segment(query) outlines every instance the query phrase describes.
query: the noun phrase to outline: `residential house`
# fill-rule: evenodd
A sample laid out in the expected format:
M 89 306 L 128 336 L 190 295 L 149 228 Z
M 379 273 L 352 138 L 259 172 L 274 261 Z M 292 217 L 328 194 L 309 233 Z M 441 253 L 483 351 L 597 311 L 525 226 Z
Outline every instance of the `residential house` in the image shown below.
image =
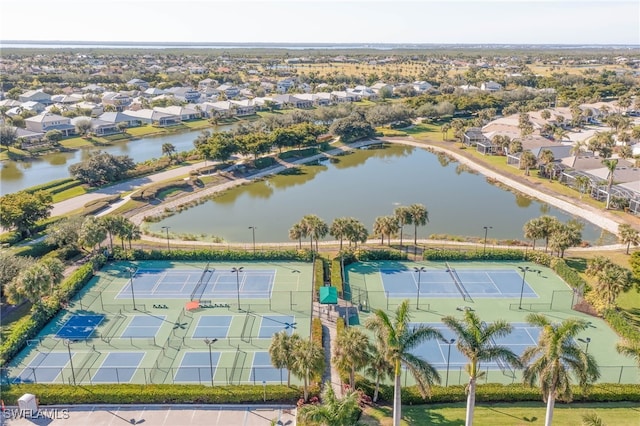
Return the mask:
M 333 91 L 331 92 L 332 100 L 334 103 L 338 103 L 353 102 L 359 101 L 362 99 L 358 95 L 344 91 Z
M 287 92 L 292 89 L 295 85 L 295 80 L 290 78 L 284 78 L 286 79 L 279 80 L 277 83 L 276 87 L 276 91 L 283 94 Z
M 488 82 L 483 82 L 480 87 L 480 90 L 485 91 L 492 92 L 501 91 L 503 87 L 499 83 L 492 81 L 486 81 Z
M 158 107 L 152 108 L 156 111 L 167 114 L 179 116 L 181 121 L 187 121 L 202 118 L 203 114 L 198 105 L 188 105 L 184 106 L 178 106 Z
M 34 132 L 29 130 L 11 126 L 8 127 L 12 128 L 16 133 L 16 138 L 22 149 L 27 149 L 39 144 L 42 140 L 45 134 L 41 132 Z
M 125 84 L 132 86 L 134 86 L 138 88 L 143 91 L 149 88 L 149 83 L 146 81 L 141 79 L 135 78 L 130 80 Z
M 71 107 L 76 109 L 77 110 L 90 110 L 92 116 L 98 116 L 104 112 L 104 108 L 102 105 L 91 102 L 88 102 L 84 101 L 75 104 Z
M 130 110 L 122 111 L 127 115 L 134 117 L 138 119 L 143 123 L 150 124 L 159 127 L 163 127 L 175 125 L 181 122 L 179 115 L 171 114 L 161 112 L 150 109 L 141 109 L 136 111 Z
M 227 118 L 235 116 L 235 110 L 233 105 L 228 101 L 217 101 L 215 102 L 206 102 L 198 104 L 201 108 L 201 110 L 207 118 L 211 118 L 215 117 L 222 118 Z
M 74 104 L 83 100 L 83 99 L 82 95 L 78 94 L 71 94 L 69 95 L 53 95 L 51 98 L 52 103 L 66 105 L 70 105 Z
M 96 93 L 96 94 L 105 92 L 105 88 L 103 86 L 96 84 L 90 84 L 80 89 L 84 93 Z
M 37 90 L 30 90 L 19 95 L 19 101 L 23 103 L 33 101 L 38 102 L 44 105 L 48 105 L 52 104 L 51 96 L 43 91 L 43 89 L 39 89 Z
M 425 81 L 414 81 L 412 85 L 416 93 L 420 94 L 428 91 L 432 89 L 433 87 L 431 84 Z
M 239 100 L 241 101 L 231 100 L 230 102 L 232 106 L 231 108 L 235 111 L 235 116 L 245 116 L 252 115 L 256 113 L 255 107 L 252 100 L 245 99 L 247 100 Z
M 356 95 L 362 99 L 376 100 L 378 97 L 377 93 L 370 88 L 363 85 L 359 85 L 352 89 L 350 88 L 345 89 L 347 92 Z
M 252 99 L 254 107 L 259 110 L 272 109 L 282 109 L 282 103 L 274 98 L 272 97 L 257 97 Z
M 45 109 L 45 105 L 39 102 L 33 101 L 28 101 L 30 102 L 25 102 L 20 105 L 20 109 L 30 111 L 35 113 L 38 114 L 42 113 Z
M 109 135 L 122 132 L 118 128 L 116 123 L 111 122 L 98 119 L 94 118 L 89 118 L 91 126 L 91 132 L 98 136 L 102 136 Z M 89 119 L 86 117 L 80 116 L 71 119 L 71 123 L 75 126 L 78 121 Z
M 174 87 L 167 89 L 167 94 L 172 94 L 176 98 L 182 101 L 190 103 L 195 103 L 201 98 L 201 93 L 194 89 L 189 87 Z
M 488 154 L 495 154 L 497 147 L 483 132 L 481 128 L 477 127 L 471 127 L 466 130 L 463 136 L 463 144 L 467 146 L 471 147 L 475 146 L 477 151 L 485 155 Z
M 310 101 L 315 106 L 326 106 L 331 104 L 331 93 L 318 93 L 310 94 L 304 93 L 306 94 L 296 94 L 295 97 L 302 100 Z
M 198 90 L 201 91 L 207 88 L 214 87 L 218 86 L 219 82 L 216 80 L 209 78 L 208 78 L 201 80 L 198 84 Z
M 102 101 L 103 105 L 111 105 L 115 107 L 116 111 L 120 112 L 127 108 L 132 102 L 132 98 L 128 94 L 116 92 L 107 92 L 103 94 Z
M 149 87 L 150 88 L 148 88 L 142 92 L 142 96 L 146 98 L 151 98 L 163 95 L 167 93 L 166 91 L 162 89 Z
M 301 96 L 297 95 L 291 95 L 283 94 L 274 96 L 274 99 L 286 108 L 292 108 L 307 109 L 313 107 L 313 101 L 310 99 L 306 99 Z
M 37 133 L 45 133 L 52 130 L 60 130 L 64 136 L 69 136 L 75 133 L 75 128 L 71 123 L 70 118 L 64 117 L 56 114 L 48 113 L 41 113 L 41 114 L 25 119 L 26 129 Z
M 458 88 L 464 92 L 469 92 L 476 91 L 480 90 L 480 88 L 476 86 L 468 84 L 458 86 Z
M 225 84 L 218 86 L 216 89 L 220 92 L 224 93 L 227 99 L 231 99 L 239 95 L 240 91 L 238 87 L 226 84 Z
M 379 96 L 381 91 L 389 93 L 393 93 L 393 86 L 388 84 L 379 82 L 380 83 L 376 83 L 370 87 L 371 90 Z
M 108 122 L 112 123 L 116 125 L 120 123 L 125 123 L 129 127 L 137 127 L 142 125 L 142 120 L 136 117 L 127 114 L 123 112 L 105 112 L 98 117 L 102 121 Z

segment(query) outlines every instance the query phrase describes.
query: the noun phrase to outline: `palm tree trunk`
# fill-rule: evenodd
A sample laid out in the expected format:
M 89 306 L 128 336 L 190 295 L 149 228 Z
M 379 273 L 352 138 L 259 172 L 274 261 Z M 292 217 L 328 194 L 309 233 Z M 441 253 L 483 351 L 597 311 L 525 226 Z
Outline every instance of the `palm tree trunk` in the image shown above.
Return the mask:
M 355 369 L 353 368 L 351 368 L 349 380 L 350 380 L 350 385 L 351 389 L 355 389 Z
M 553 391 L 550 391 L 547 397 L 547 404 L 545 420 L 545 426 L 551 426 L 552 424 L 553 414 L 555 402 L 554 393 Z
M 288 387 L 292 386 L 290 385 L 291 373 L 288 368 L 287 370 L 287 385 Z
M 467 401 L 465 425 L 468 426 L 472 426 L 473 422 L 474 411 L 475 405 L 476 381 L 475 377 L 470 377 L 469 384 Z
M 374 403 L 377 402 L 379 393 L 380 378 L 378 376 L 376 379 L 375 389 L 374 392 L 373 399 L 372 399 Z
M 312 252 L 313 250 L 313 237 L 310 237 L 310 248 Z
M 401 227 L 400 225 L 400 246 L 402 249 L 403 243 L 403 229 L 404 223 Z
M 300 239 L 299 237 L 299 249 L 303 248 L 302 247 L 301 237 Z
M 401 362 L 397 361 L 395 378 L 394 383 L 394 391 L 393 414 L 393 426 L 400 426 L 401 414 L 401 386 L 400 363 Z
M 306 373 L 304 376 L 304 388 L 303 393 L 305 403 L 308 399 L 308 376 Z
M 341 236 L 340 241 L 340 251 L 342 251 L 343 245 L 343 239 Z
M 414 227 L 414 245 L 417 246 L 417 226 L 419 225 L 415 224 Z
M 631 242 L 629 241 L 627 244 L 626 252 L 627 256 L 629 254 L 630 246 Z

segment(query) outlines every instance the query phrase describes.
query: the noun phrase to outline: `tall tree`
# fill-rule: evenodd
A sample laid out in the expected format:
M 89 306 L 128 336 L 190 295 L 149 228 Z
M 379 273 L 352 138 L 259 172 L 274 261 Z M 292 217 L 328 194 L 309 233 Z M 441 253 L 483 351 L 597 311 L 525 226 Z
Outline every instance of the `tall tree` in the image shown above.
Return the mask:
M 372 398 L 373 402 L 377 402 L 379 393 L 380 382 L 384 380 L 393 380 L 394 372 L 393 364 L 389 362 L 388 358 L 384 352 L 384 348 L 380 347 L 377 345 L 371 345 L 369 350 L 370 358 L 366 368 L 366 374 L 369 376 L 374 378 L 375 382 L 374 394 Z
M 346 237 L 350 245 L 353 243 L 357 249 L 357 243 L 365 243 L 367 240 L 369 235 L 368 231 L 362 222 L 354 218 L 349 218 L 349 222 Z
M 287 385 L 290 386 L 290 376 L 293 365 L 293 349 L 301 339 L 298 334 L 289 335 L 286 330 L 273 334 L 271 342 L 268 350 L 272 364 L 275 368 L 280 369 L 286 368 L 288 370 L 287 379 Z
M 107 236 L 107 231 L 99 219 L 91 216 L 85 219 L 80 230 L 79 239 L 81 246 L 86 247 L 90 247 L 91 251 L 95 251 L 101 244 Z
M 589 327 L 586 321 L 574 319 L 566 319 L 559 323 L 552 323 L 546 316 L 539 314 L 531 314 L 526 317 L 528 323 L 541 329 L 537 345 L 526 349 L 521 357 L 522 361 L 526 366 L 523 373 L 524 382 L 532 386 L 537 382 L 542 391 L 543 399 L 547 404 L 547 410 L 545 420 L 545 426 L 552 426 L 553 412 L 556 399 L 569 402 L 572 398 L 571 384 L 573 377 L 577 378 L 579 385 L 585 388 L 592 382 L 598 379 L 600 375 L 598 366 L 592 354 L 587 354 L 579 348 L 576 339 L 578 335 Z
M 416 203 L 408 206 L 409 212 L 407 218 L 410 220 L 405 223 L 410 224 L 414 224 L 414 245 L 418 246 L 417 245 L 417 230 L 418 226 L 425 226 L 429 222 L 428 209 L 422 204 Z
M 608 171 L 607 180 L 607 192 L 606 209 L 609 209 L 610 205 L 611 195 L 611 191 L 614 181 L 614 176 L 616 168 L 618 163 L 618 159 L 606 159 L 601 162 L 606 167 Z
M 640 341 L 627 340 L 617 344 L 616 347 L 617 352 L 621 354 L 631 358 L 635 360 L 640 368 Z
M 329 230 L 329 234 L 335 238 L 339 239 L 340 245 L 340 250 L 342 250 L 343 245 L 343 241 L 347 236 L 350 222 L 350 218 L 342 217 L 344 218 L 338 218 L 334 219 Z
M 298 377 L 303 379 L 304 386 L 303 391 L 305 401 L 308 400 L 309 389 L 309 382 L 315 377 L 321 375 L 324 369 L 325 360 L 323 348 L 313 341 L 300 339 L 294 346 L 292 353 L 292 362 L 291 369 L 292 373 Z
M 306 236 L 305 231 L 303 225 L 299 222 L 297 223 L 296 223 L 290 228 L 288 233 L 289 239 L 294 240 L 298 240 L 300 250 L 302 247 L 302 238 Z
M 16 293 L 21 297 L 25 298 L 34 304 L 40 304 L 44 295 L 50 290 L 51 286 L 52 278 L 47 268 L 42 263 L 36 263 L 22 271 L 12 284 L 15 288 L 15 293 L 11 292 L 8 294 L 11 295 Z M 11 302 L 17 302 L 17 300 L 11 300 Z
M 302 220 L 301 224 L 304 229 L 304 234 L 310 237 L 311 243 L 311 248 L 313 251 L 313 241 L 315 240 L 316 251 L 318 251 L 318 240 L 325 237 L 329 233 L 329 229 L 327 224 L 322 219 L 315 215 L 305 215 Z
M 540 219 L 541 218 L 533 218 L 525 223 L 523 227 L 524 236 L 525 238 L 533 240 L 533 250 L 535 250 L 536 239 L 537 240 L 545 237 Z
M 17 128 L 3 124 L 0 127 L 0 147 L 5 146 L 8 150 L 10 146 L 15 144 L 17 140 Z
M 359 328 L 353 327 L 348 327 L 339 333 L 337 337 L 332 360 L 340 372 L 349 376 L 349 384 L 351 388 L 355 388 L 355 373 L 366 366 L 369 360 L 369 355 L 366 350 L 369 346 L 369 341 L 367 336 Z
M 640 243 L 640 235 L 638 231 L 629 224 L 620 224 L 618 228 L 618 238 L 621 243 L 626 244 L 626 254 L 629 254 L 631 244 L 637 247 Z
M 49 217 L 50 212 L 53 207 L 51 195 L 43 191 L 38 191 L 34 193 L 30 193 L 23 191 L 12 193 L 0 197 L 0 225 L 6 228 L 14 228 L 24 237 L 30 235 L 32 230 L 38 221 Z
M 517 355 L 508 347 L 495 344 L 495 339 L 507 336 L 512 330 L 512 326 L 504 320 L 499 320 L 489 324 L 482 321 L 475 312 L 467 310 L 461 320 L 451 316 L 442 317 L 442 322 L 457 335 L 456 347 L 469 361 L 465 368 L 469 376 L 469 383 L 467 387 L 467 407 L 465 425 L 471 426 L 473 422 L 477 379 L 484 374 L 481 369 L 481 362 L 503 362 L 515 367 L 521 367 L 521 362 Z
M 527 150 L 527 151 L 522 152 L 520 159 L 520 166 L 525 169 L 525 176 L 530 176 L 530 169 L 536 166 L 538 161 L 536 157 L 532 152 Z
M 405 206 L 400 206 L 394 209 L 394 215 L 396 218 L 399 227 L 400 233 L 400 247 L 404 246 L 403 245 L 403 233 L 404 225 L 410 222 L 411 220 L 409 207 Z
M 546 253 L 549 245 L 549 241 L 551 236 L 555 230 L 560 224 L 560 221 L 555 217 L 547 215 L 544 215 L 538 218 L 539 222 L 540 230 L 542 236 L 545 240 L 545 253 Z
M 122 225 L 122 223 L 117 216 L 103 216 L 99 218 L 99 222 L 107 233 L 109 240 L 110 251 L 113 251 L 113 237 L 119 233 Z
M 52 224 L 47 227 L 47 235 L 45 241 L 49 244 L 54 245 L 60 248 L 65 248 L 71 250 L 76 250 L 80 247 L 78 243 L 79 237 L 79 232 L 85 217 L 78 215 L 62 219 Z
M 162 155 L 169 157 L 171 163 L 172 162 L 173 162 L 175 154 L 177 153 L 176 147 L 172 144 L 167 142 L 162 145 Z
M 394 377 L 393 426 L 399 426 L 401 417 L 401 381 L 402 365 L 406 366 L 408 370 L 416 380 L 418 388 L 424 398 L 430 394 L 431 386 L 435 383 L 440 383 L 440 377 L 435 368 L 426 361 L 415 355 L 411 351 L 424 342 L 431 339 L 442 339 L 442 336 L 438 330 L 424 324 L 415 326 L 410 325 L 410 317 L 409 300 L 404 300 L 395 311 L 393 318 L 389 317 L 385 311 L 378 309 L 365 321 L 365 327 L 373 331 L 376 337 L 376 343 L 389 362 L 393 365 Z

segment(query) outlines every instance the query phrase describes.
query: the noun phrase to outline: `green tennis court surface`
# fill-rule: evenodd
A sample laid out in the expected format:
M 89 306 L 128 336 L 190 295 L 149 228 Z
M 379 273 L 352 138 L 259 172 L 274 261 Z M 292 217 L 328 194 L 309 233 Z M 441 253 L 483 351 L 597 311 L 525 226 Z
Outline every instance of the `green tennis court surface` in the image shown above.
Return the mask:
M 61 383 L 74 384 L 111 383 L 200 383 L 204 384 L 287 383 L 288 372 L 273 368 L 268 353 L 272 335 L 278 332 L 297 333 L 308 339 L 311 328 L 312 288 L 312 265 L 298 262 L 244 262 L 240 265 L 214 262 L 148 262 L 120 262 L 106 266 L 81 292 L 68 308 L 52 320 L 3 371 L 2 381 L 10 383 Z

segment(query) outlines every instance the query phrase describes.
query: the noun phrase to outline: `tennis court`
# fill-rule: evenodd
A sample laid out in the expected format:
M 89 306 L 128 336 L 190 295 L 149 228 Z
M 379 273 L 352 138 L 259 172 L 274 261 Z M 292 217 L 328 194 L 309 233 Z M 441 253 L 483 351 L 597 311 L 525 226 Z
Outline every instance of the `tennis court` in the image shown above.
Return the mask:
M 384 290 L 390 298 L 397 298 L 416 297 L 418 291 L 421 296 L 437 298 L 467 297 L 476 298 L 512 298 L 519 297 L 522 292 L 522 298 L 535 298 L 539 296 L 516 270 L 457 270 L 453 268 L 443 270 L 427 270 L 418 272 L 410 270 L 386 269 L 380 269 L 380 273 Z
M 230 269 L 217 269 L 208 265 L 204 270 L 176 269 L 172 270 L 158 269 L 138 269 L 132 273 L 129 280 L 116 297 L 116 299 L 129 299 L 133 297 L 140 299 L 172 299 L 177 298 L 194 300 L 195 299 L 214 299 L 233 298 L 238 296 L 242 299 L 270 298 L 276 276 L 276 270 L 248 269 L 233 273 Z
M 286 383 L 288 373 L 273 369 L 267 352 L 273 335 L 283 330 L 290 334 L 296 332 L 306 339 L 311 333 L 312 285 L 312 264 L 299 262 L 244 262 L 243 266 L 220 262 L 189 262 L 145 261 L 141 262 L 116 262 L 107 266 L 70 302 L 67 310 L 62 310 L 2 371 L 3 383 L 63 383 L 67 384 L 122 383 L 156 384 L 195 383 L 220 385 L 269 382 Z

